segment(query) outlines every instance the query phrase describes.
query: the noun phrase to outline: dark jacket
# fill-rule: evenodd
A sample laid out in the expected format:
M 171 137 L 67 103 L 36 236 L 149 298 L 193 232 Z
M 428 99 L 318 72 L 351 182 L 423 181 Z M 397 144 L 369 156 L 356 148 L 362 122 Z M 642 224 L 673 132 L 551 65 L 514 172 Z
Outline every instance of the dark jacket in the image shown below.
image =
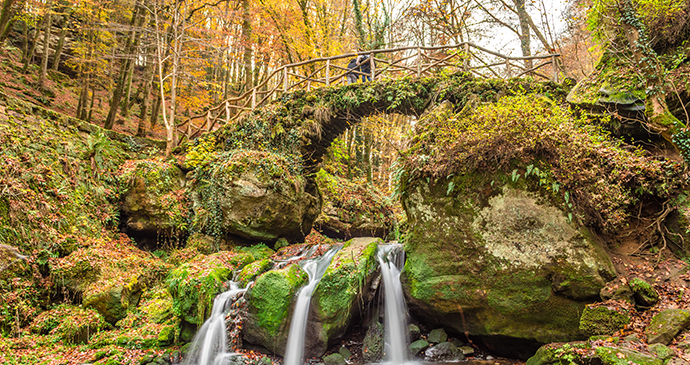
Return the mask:
M 350 70 L 357 70 L 360 68 L 357 65 L 357 60 L 358 59 L 354 58 L 348 63 L 347 68 Z
M 370 56 L 364 56 L 360 62 L 360 66 L 361 72 L 366 73 L 370 73 L 371 71 L 371 66 L 370 59 L 369 61 Z

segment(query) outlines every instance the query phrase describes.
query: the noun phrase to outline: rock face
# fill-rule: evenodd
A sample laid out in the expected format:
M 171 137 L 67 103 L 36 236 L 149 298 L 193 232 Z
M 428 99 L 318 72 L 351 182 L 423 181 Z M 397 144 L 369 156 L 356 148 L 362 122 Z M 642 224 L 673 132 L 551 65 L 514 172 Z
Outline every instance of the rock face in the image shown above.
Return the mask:
M 185 183 L 184 175 L 180 169 L 170 164 L 155 160 L 138 160 L 136 161 L 128 161 L 122 166 L 118 177 L 122 191 L 122 213 L 125 226 L 129 232 L 138 235 L 155 236 L 161 234 L 172 234 L 181 229 L 186 223 L 187 208 L 183 190 Z
M 410 182 L 404 187 L 403 202 L 410 226 L 406 248 L 407 260 L 402 279 L 410 310 L 430 325 L 441 326 L 453 333 L 468 331 L 470 335 L 478 336 L 496 353 L 527 358 L 532 355 L 540 343 L 575 340 L 580 337 L 579 318 L 585 304 L 596 300 L 605 283 L 614 277 L 614 269 L 608 257 L 599 244 L 586 230 L 569 221 L 567 213 L 557 207 L 558 199 L 529 186 L 526 178 L 516 181 L 509 175 L 477 175 L 456 176 L 446 181 L 419 179 Z M 501 345 L 511 341 L 521 345 L 512 350 Z
M 619 330 L 623 328 L 630 323 L 631 319 L 628 313 L 619 313 L 616 311 L 605 306 L 599 306 L 595 307 L 591 306 L 586 306 L 580 319 L 580 331 L 584 334 L 589 336 L 598 335 L 613 335 Z
M 322 211 L 315 221 L 315 228 L 328 237 L 340 239 L 348 239 L 352 237 L 378 237 L 385 238 L 393 232 L 397 223 L 390 203 L 378 192 L 371 186 L 357 184 L 342 178 L 328 174 L 325 170 L 321 169 L 317 174 L 316 181 L 323 196 L 324 203 Z
M 646 330 L 647 339 L 649 344 L 669 344 L 675 335 L 690 324 L 690 310 L 676 309 L 667 309 L 654 316 Z
M 196 169 L 191 182 L 191 197 L 194 214 L 192 226 L 196 229 L 215 237 L 220 237 L 272 244 L 282 237 L 294 242 L 302 240 L 311 229 L 313 223 L 321 208 L 321 198 L 317 187 L 295 171 L 291 171 L 285 157 L 267 152 L 249 151 L 233 151 L 220 155 L 213 161 Z

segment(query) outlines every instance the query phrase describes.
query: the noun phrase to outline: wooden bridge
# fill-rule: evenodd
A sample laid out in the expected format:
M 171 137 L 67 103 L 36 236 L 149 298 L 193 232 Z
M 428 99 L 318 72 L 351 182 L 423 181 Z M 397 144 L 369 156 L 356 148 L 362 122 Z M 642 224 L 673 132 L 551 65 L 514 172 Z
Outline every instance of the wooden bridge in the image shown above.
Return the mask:
M 238 118 L 244 112 L 253 110 L 288 92 L 296 90 L 310 90 L 314 88 L 347 85 L 346 75 L 353 72 L 360 80 L 362 75 L 370 76 L 372 80 L 385 80 L 412 76 L 421 77 L 427 75 L 434 75 L 441 71 L 450 72 L 465 71 L 483 78 L 500 78 L 504 79 L 528 75 L 558 82 L 558 69 L 557 59 L 561 54 L 524 57 L 510 57 L 468 42 L 456 45 L 425 47 L 413 46 L 385 49 L 320 58 L 284 65 L 274 71 L 260 84 L 238 96 L 229 98 L 200 114 L 191 116 L 177 126 L 179 135 L 189 140 L 197 137 L 203 132 L 210 131 L 221 125 L 229 123 Z M 349 61 L 359 55 L 369 56 L 370 73 L 350 70 L 346 67 Z M 539 63 L 528 68 L 534 61 Z

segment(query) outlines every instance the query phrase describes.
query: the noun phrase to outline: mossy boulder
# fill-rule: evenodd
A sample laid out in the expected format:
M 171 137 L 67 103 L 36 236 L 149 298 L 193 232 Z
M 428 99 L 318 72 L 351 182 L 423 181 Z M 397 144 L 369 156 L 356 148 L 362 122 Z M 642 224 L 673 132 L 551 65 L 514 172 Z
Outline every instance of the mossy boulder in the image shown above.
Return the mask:
M 187 231 L 187 216 L 188 208 L 184 190 L 185 182 L 185 175 L 178 167 L 162 161 L 153 160 L 129 160 L 121 167 L 118 178 L 120 186 L 122 219 L 127 229 L 131 234 L 152 236 L 180 234 Z
M 619 330 L 624 328 L 632 319 L 627 311 L 622 310 L 622 313 L 609 308 L 604 305 L 598 305 L 596 306 L 586 306 L 583 311 L 580 321 L 580 331 L 587 336 L 600 335 L 613 335 Z
M 255 280 L 259 276 L 269 270 L 274 266 L 274 262 L 270 259 L 267 258 L 262 260 L 256 261 L 244 267 L 237 276 L 237 281 L 240 287 L 244 287 L 248 283 Z
M 377 254 L 378 245 L 384 242 L 379 238 L 364 237 L 352 239 L 344 244 L 343 248 L 335 255 L 312 296 L 308 326 L 310 335 L 306 337 L 305 356 L 310 357 L 323 355 L 328 346 L 333 344 L 345 334 L 356 315 L 366 310 L 361 303 L 367 303 L 370 296 L 370 287 L 378 267 Z
M 663 360 L 651 355 L 645 354 L 635 350 L 623 347 L 610 347 L 602 346 L 596 348 L 595 351 L 596 357 L 599 358 L 604 365 L 628 365 L 632 363 L 640 365 L 663 365 Z
M 219 154 L 212 160 L 198 167 L 191 176 L 190 187 L 190 197 L 194 214 L 192 225 L 193 229 L 215 237 L 266 243 L 271 245 L 282 237 L 292 242 L 301 241 L 310 230 L 321 208 L 321 198 L 317 186 L 305 178 L 294 164 L 281 155 L 268 152 L 252 151 L 231 151 L 226 153 Z
M 296 264 L 292 264 L 282 269 L 268 271 L 257 278 L 255 284 L 246 292 L 247 310 L 244 316 L 243 338 L 246 342 L 263 347 L 274 353 L 284 355 L 291 317 L 289 315 L 296 299 L 296 295 L 300 288 L 308 282 L 308 275 Z
M 466 359 L 461 350 L 459 349 L 453 344 L 449 342 L 443 342 L 429 348 L 425 352 L 425 359 L 433 361 L 448 361 L 453 362 Z
M 421 339 L 415 341 L 411 343 L 408 347 L 409 352 L 414 356 L 415 356 L 421 353 L 427 348 L 428 348 L 430 344 L 425 340 Z
M 321 169 L 316 176 L 316 180 L 323 197 L 323 207 L 321 213 L 315 221 L 315 228 L 328 237 L 340 239 L 348 239 L 352 237 L 378 237 L 385 238 L 395 230 L 397 223 L 391 202 L 371 185 L 360 184 L 332 175 Z
M 690 310 L 678 309 L 666 309 L 655 315 L 645 330 L 648 344 L 654 344 L 658 343 L 668 345 L 671 341 L 679 332 L 687 327 L 690 323 Z
M 192 324 L 201 325 L 210 314 L 215 296 L 226 289 L 225 284 L 232 276 L 233 271 L 242 268 L 246 265 L 269 256 L 273 251 L 261 244 L 253 248 L 243 250 L 239 249 L 235 251 L 224 251 L 209 255 L 197 255 L 193 260 L 182 265 L 172 271 L 167 280 L 167 286 L 173 300 L 172 312 L 183 321 Z
M 510 175 L 476 172 L 444 179 L 435 180 L 420 178 L 406 182 L 402 199 L 410 227 L 406 246 L 407 260 L 402 278 L 410 310 L 429 325 L 443 327 L 453 332 L 480 336 L 495 347 L 497 353 L 527 358 L 543 343 L 570 341 L 580 338 L 579 319 L 585 304 L 598 300 L 601 287 L 615 276 L 613 265 L 598 241 L 587 229 L 570 220 L 568 214 L 553 196 L 538 189 L 527 178 L 517 179 Z M 527 342 L 517 354 L 501 346 L 507 342 L 505 337 Z
M 436 344 L 444 342 L 447 340 L 447 335 L 445 331 L 441 328 L 437 329 L 435 329 L 430 332 L 427 338 L 429 342 Z
M 339 353 L 334 353 L 323 357 L 324 363 L 326 365 L 347 365 L 347 362 L 346 362 L 344 357 Z
M 585 342 L 573 342 L 575 343 L 555 344 L 548 344 L 539 348 L 535 354 L 526 361 L 526 365 L 567 365 L 588 363 L 590 359 L 584 359 L 580 352 L 577 351 L 580 349 L 590 349 L 590 345 Z

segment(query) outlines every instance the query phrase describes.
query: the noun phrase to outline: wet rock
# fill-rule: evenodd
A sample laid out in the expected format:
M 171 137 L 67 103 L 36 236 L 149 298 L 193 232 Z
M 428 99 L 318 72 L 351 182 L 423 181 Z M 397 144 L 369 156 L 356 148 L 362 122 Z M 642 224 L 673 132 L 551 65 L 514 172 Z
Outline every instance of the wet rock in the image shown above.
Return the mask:
M 362 352 L 364 363 L 375 363 L 379 362 L 383 359 L 384 345 L 384 327 L 381 323 L 377 322 L 367 330 L 363 343 Z
M 419 327 L 413 324 L 409 324 L 411 325 L 408 325 L 408 337 L 410 341 L 415 341 L 419 339 L 420 339 L 421 333 Z
M 667 361 L 665 365 L 690 365 L 690 363 L 683 359 L 679 357 L 673 357 Z
M 430 343 L 437 344 L 444 342 L 447 340 L 447 335 L 444 329 L 440 328 L 441 329 L 435 329 L 430 332 L 427 338 L 427 339 Z
M 637 334 L 632 334 L 627 336 L 626 336 L 624 340 L 627 342 L 636 343 L 640 343 L 641 341 L 641 340 Z
M 659 301 L 659 296 L 653 286 L 640 278 L 634 278 L 630 280 L 629 285 L 633 293 L 633 296 L 637 305 L 643 308 L 649 308 L 655 304 Z
M 475 351 L 473 347 L 467 346 L 463 346 L 459 347 L 460 350 L 465 356 L 474 354 Z
M 610 309 L 604 305 L 597 306 L 586 306 L 583 311 L 580 321 L 580 331 L 587 336 L 600 335 L 612 335 L 630 323 L 631 319 L 627 312 L 623 313 L 620 313 L 613 309 Z
M 425 356 L 427 360 L 436 361 L 453 361 L 464 360 L 464 356 L 461 350 L 456 347 L 456 346 L 449 342 L 444 342 L 436 345 L 430 348 L 425 351 Z
M 269 357 L 265 356 L 264 356 L 258 361 L 257 365 L 272 365 L 272 361 Z
M 687 326 L 690 322 L 690 310 L 676 309 L 667 309 L 655 315 L 645 330 L 647 341 L 650 344 L 660 343 L 665 345 L 669 344 L 675 335 Z
M 419 354 L 430 346 L 430 344 L 425 340 L 422 339 L 414 341 L 408 347 L 409 352 L 414 356 L 418 355 Z
M 366 311 L 362 305 L 370 295 L 371 285 L 377 273 L 378 263 L 376 254 L 378 249 L 378 245 L 383 243 L 382 239 L 370 237 L 362 237 L 349 240 L 334 257 L 313 294 L 311 303 L 309 320 L 307 324 L 307 336 L 305 340 L 305 357 L 318 357 L 323 355 L 327 348 L 343 336 L 357 315 Z
M 554 344 L 548 344 L 541 347 L 537 350 L 535 354 L 526 361 L 526 365 L 562 365 L 590 363 L 590 358 L 583 359 L 582 355 L 576 351 L 580 349 L 588 348 L 588 344 L 584 342 L 574 342 L 576 343 Z
M 326 365 L 345 365 L 347 364 L 344 358 L 341 354 L 337 353 L 333 353 L 333 354 L 323 357 L 324 363 Z

